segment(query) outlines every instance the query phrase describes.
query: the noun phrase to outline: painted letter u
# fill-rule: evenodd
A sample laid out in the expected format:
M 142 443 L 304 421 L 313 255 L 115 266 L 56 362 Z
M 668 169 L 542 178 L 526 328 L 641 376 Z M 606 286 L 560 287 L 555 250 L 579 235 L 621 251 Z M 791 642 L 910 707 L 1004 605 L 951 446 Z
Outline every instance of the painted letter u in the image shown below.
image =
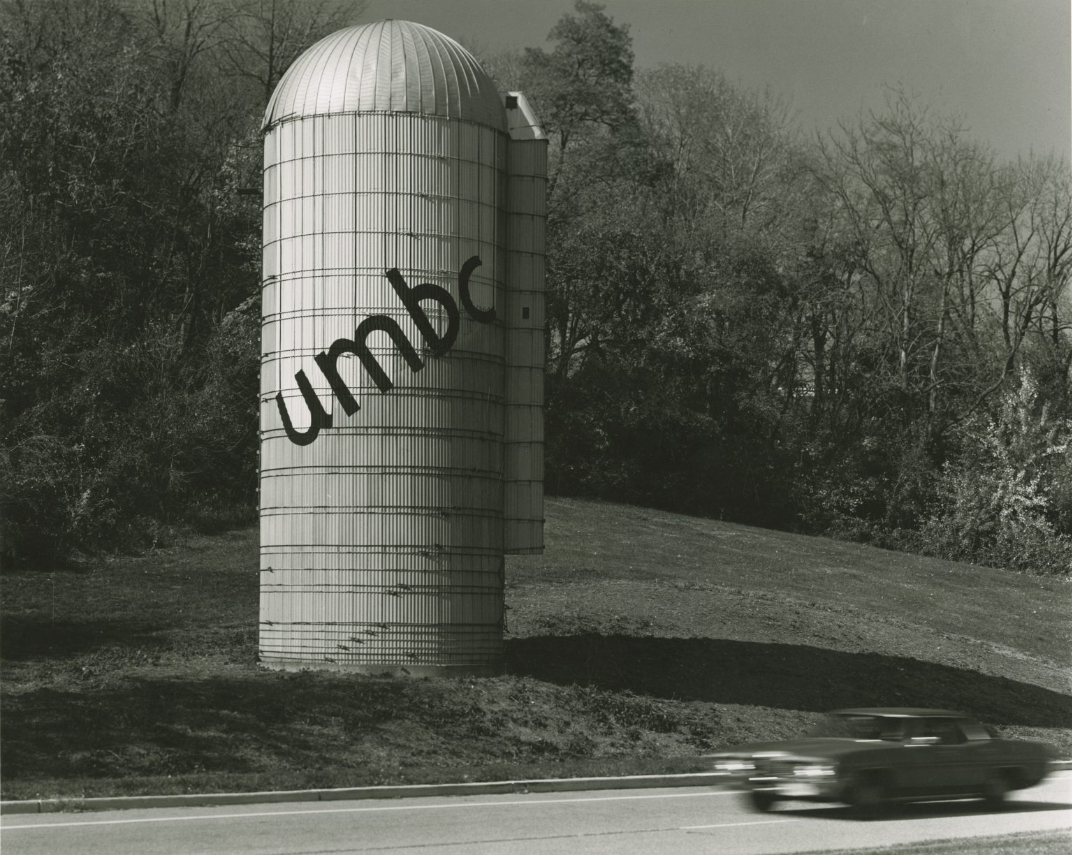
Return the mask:
M 305 403 L 311 414 L 310 428 L 303 432 L 295 430 L 288 413 L 282 392 L 276 394 L 276 401 L 286 434 L 291 441 L 297 445 L 304 446 L 311 444 L 317 437 L 322 428 L 332 428 L 332 416 L 326 412 L 303 370 L 299 370 L 295 377 Z

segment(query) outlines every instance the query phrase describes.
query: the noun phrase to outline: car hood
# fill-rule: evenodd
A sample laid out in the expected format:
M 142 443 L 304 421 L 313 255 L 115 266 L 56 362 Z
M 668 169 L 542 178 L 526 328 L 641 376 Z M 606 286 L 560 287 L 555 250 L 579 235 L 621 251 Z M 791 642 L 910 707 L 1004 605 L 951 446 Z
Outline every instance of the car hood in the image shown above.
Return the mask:
M 825 758 L 836 757 L 851 753 L 885 749 L 896 747 L 898 743 L 876 740 L 861 740 L 846 738 L 815 737 L 784 741 L 761 743 L 751 743 L 726 749 L 706 756 L 713 759 L 728 758 L 749 758 L 763 755 L 816 758 Z

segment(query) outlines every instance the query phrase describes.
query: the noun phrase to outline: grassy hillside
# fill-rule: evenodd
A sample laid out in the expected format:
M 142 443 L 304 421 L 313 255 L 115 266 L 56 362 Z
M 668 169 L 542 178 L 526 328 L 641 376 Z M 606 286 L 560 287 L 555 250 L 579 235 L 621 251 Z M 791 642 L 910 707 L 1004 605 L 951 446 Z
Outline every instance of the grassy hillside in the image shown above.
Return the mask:
M 547 554 L 508 560 L 508 676 L 483 680 L 408 680 L 314 673 L 280 674 L 256 666 L 256 530 L 208 538 L 141 557 L 102 562 L 82 572 L 10 573 L 0 576 L 3 798 L 264 789 L 704 769 L 697 755 L 725 744 L 799 734 L 824 710 L 851 705 L 920 705 L 963 709 L 1013 735 L 1045 739 L 1072 757 L 1072 584 L 632 507 L 556 499 L 547 504 Z

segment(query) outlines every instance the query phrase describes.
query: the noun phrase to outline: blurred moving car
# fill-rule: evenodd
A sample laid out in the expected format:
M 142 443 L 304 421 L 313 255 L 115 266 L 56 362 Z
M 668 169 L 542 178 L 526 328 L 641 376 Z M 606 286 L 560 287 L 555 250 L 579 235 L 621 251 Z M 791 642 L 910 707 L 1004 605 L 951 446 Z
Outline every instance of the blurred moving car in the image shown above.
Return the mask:
M 807 737 L 788 741 L 745 745 L 710 755 L 716 771 L 742 783 L 749 803 L 757 810 L 770 811 L 779 801 L 794 800 L 846 803 L 865 815 L 875 815 L 890 802 L 972 798 L 982 798 L 991 806 L 999 806 L 1009 791 L 1035 786 L 1046 777 L 1056 756 L 1051 747 L 1042 743 L 1001 738 L 977 721 L 961 713 L 940 710 L 904 708 L 845 709 L 830 713 L 821 729 Z

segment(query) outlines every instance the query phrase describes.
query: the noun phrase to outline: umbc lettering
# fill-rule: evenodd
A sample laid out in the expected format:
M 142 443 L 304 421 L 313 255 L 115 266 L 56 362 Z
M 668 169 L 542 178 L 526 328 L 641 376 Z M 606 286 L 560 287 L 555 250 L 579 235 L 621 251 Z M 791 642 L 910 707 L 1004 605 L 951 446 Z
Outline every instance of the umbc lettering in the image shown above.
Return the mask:
M 367 345 L 368 335 L 378 331 L 386 332 L 413 372 L 418 372 L 425 366 L 423 361 L 396 321 L 389 316 L 380 314 L 367 317 L 357 326 L 353 339 L 339 338 L 325 351 L 321 351 L 314 359 L 347 416 L 353 415 L 360 406 L 338 372 L 337 361 L 344 354 L 351 354 L 357 357 L 381 393 L 387 393 L 394 385 Z M 427 348 L 433 356 L 444 356 L 452 347 L 458 335 L 460 320 L 459 308 L 450 293 L 444 288 L 428 283 L 409 286 L 396 267 L 386 272 L 388 280 L 415 324 Z M 321 429 L 332 428 L 332 415 L 325 410 L 303 369 L 294 375 L 299 389 L 312 418 L 308 430 L 298 431 L 294 427 L 281 392 L 276 395 L 276 402 L 287 437 L 296 445 L 305 446 L 315 441 Z M 470 275 L 482 262 L 478 256 L 472 256 L 463 265 L 458 276 L 460 300 L 468 315 L 482 324 L 490 323 L 496 318 L 495 308 L 480 309 L 473 303 L 469 288 Z M 429 300 L 436 301 L 449 317 L 446 331 L 441 337 L 436 331 L 421 304 Z

